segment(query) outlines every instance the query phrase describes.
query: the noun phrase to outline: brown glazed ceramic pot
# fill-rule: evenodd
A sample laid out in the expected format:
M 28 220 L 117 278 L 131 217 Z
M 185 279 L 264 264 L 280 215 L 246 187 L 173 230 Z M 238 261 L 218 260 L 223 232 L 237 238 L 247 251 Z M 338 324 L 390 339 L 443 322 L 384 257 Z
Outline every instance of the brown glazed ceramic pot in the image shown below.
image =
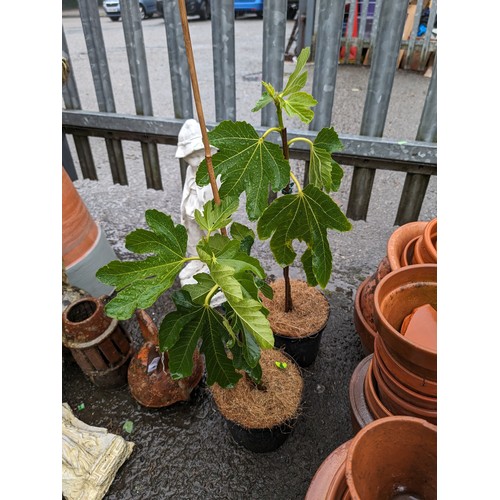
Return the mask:
M 348 449 L 345 463 L 347 485 L 352 500 L 384 500 L 394 498 L 414 498 L 437 499 L 437 427 L 422 419 L 405 416 L 393 416 L 376 420 L 362 429 L 352 440 Z
M 188 400 L 192 391 L 199 383 L 203 375 L 204 367 L 202 359 L 198 351 L 194 352 L 193 361 L 194 365 L 192 375 L 180 380 L 172 379 L 168 367 L 168 356 L 165 352 L 162 361 L 158 346 L 158 329 L 148 314 L 143 310 L 136 310 L 136 316 L 145 342 L 138 352 L 132 357 L 128 370 L 128 383 L 131 394 L 142 406 L 153 408 L 166 407 L 178 402 Z
M 391 355 L 410 371 L 421 377 L 435 381 L 437 380 L 437 349 L 426 348 L 406 338 L 399 331 L 404 319 L 417 307 L 428 304 L 437 310 L 437 264 L 420 264 L 404 267 L 390 273 L 381 280 L 374 293 L 375 321 L 377 331 Z

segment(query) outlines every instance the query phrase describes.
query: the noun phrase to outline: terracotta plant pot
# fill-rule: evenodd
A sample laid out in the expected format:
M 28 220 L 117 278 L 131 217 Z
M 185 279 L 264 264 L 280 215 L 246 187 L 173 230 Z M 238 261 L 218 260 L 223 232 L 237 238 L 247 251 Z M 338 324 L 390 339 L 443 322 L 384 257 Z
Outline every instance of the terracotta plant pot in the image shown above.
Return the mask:
M 418 498 L 433 499 L 437 498 L 437 427 L 424 420 L 412 417 L 395 416 L 376 420 L 362 429 L 352 440 L 347 452 L 346 464 L 346 479 L 350 495 L 353 500 L 382 500 L 398 498 Z
M 70 284 L 84 290 L 92 296 L 111 295 L 114 289 L 98 280 L 95 276 L 96 271 L 101 267 L 116 259 L 116 255 L 100 226 L 93 220 L 87 208 L 66 171 L 62 167 L 62 259 L 67 275 Z
M 262 297 L 263 304 L 270 311 L 268 318 L 275 340 L 275 348 L 282 349 L 293 358 L 299 366 L 306 367 L 313 364 L 318 354 L 322 335 L 330 315 L 330 305 L 324 294 L 319 289 L 309 286 L 306 282 L 299 280 L 290 280 L 292 291 L 293 310 L 287 313 L 284 312 L 284 280 L 280 279 L 270 284 L 275 295 L 272 300 Z
M 437 396 L 437 382 L 424 378 L 410 371 L 406 368 L 395 358 L 389 352 L 380 336 L 379 335 L 375 341 L 375 350 L 377 353 L 381 362 L 391 373 L 396 379 L 407 387 L 421 394 L 436 398 Z
M 382 279 L 375 291 L 374 297 L 375 311 L 375 320 L 377 331 L 391 355 L 410 371 L 421 377 L 435 381 L 437 380 L 437 348 L 426 347 L 407 338 L 399 332 L 406 317 L 412 313 L 417 307 L 429 304 L 437 311 L 437 264 L 420 264 L 405 267 L 392 272 Z
M 378 395 L 380 400 L 385 407 L 389 410 L 392 415 L 403 415 L 412 416 L 424 419 L 433 424 L 437 424 L 437 410 L 429 410 L 408 402 L 403 399 L 390 389 L 381 376 L 380 371 L 374 360 L 372 362 L 372 373 L 377 383 Z
M 148 314 L 143 310 L 137 310 L 136 314 L 145 342 L 138 352 L 131 359 L 128 370 L 128 382 L 130 391 L 133 397 L 143 406 L 153 408 L 167 407 L 180 401 L 188 401 L 192 391 L 199 383 L 203 375 L 204 369 L 203 361 L 197 349 L 194 354 L 193 359 L 194 366 L 192 375 L 180 380 L 172 379 L 168 367 L 168 354 L 164 352 L 163 359 L 159 352 L 158 343 L 158 329 Z
M 347 483 L 345 477 L 345 461 L 347 454 L 347 450 L 351 442 L 350 440 L 338 447 L 325 459 L 317 470 L 313 478 L 310 483 L 308 490 L 304 500 L 340 500 L 347 490 Z
M 365 378 L 373 355 L 369 355 L 360 362 L 355 369 L 350 379 L 349 390 L 350 410 L 353 433 L 355 434 L 362 428 L 375 419 L 368 406 L 364 392 Z
M 104 308 L 107 297 L 102 296 L 98 299 L 93 297 L 85 297 L 72 303 L 62 313 L 62 339 L 63 345 L 69 348 L 75 360 L 85 374 L 96 386 L 104 388 L 116 388 L 126 385 L 128 364 L 134 352 L 133 346 L 129 334 L 117 320 L 109 317 L 105 314 Z
M 415 244 L 414 253 L 414 264 L 429 263 L 437 263 L 437 217 L 428 223 L 424 229 L 422 236 L 417 241 Z
M 410 404 L 422 409 L 437 412 L 437 398 L 435 397 L 423 395 L 402 384 L 390 371 L 384 364 L 380 358 L 378 348 L 376 348 L 374 354 L 373 362 L 377 369 L 373 371 L 378 383 L 379 391 L 382 391 L 381 382 L 387 387 L 391 394 L 393 394 Z M 379 374 L 381 381 L 378 380 L 377 373 Z
M 251 451 L 259 453 L 274 451 L 286 441 L 293 431 L 301 404 L 304 384 L 300 369 L 291 357 L 281 350 L 273 349 L 261 350 L 261 359 L 262 377 L 260 385 L 256 386 L 247 376 L 243 375 L 233 388 L 223 389 L 215 383 L 211 388 L 211 393 L 215 404 L 219 411 L 226 421 L 230 432 L 236 443 Z M 286 368 L 279 367 L 279 363 L 286 364 Z
M 421 238 L 421 236 L 417 236 L 408 242 L 403 251 L 400 258 L 402 266 L 403 267 L 413 264 L 414 250 L 416 242 Z
M 373 353 L 374 347 L 373 341 L 377 335 L 376 327 L 374 319 L 374 291 L 380 280 L 392 271 L 396 270 L 409 264 L 405 251 L 409 251 L 408 246 L 412 241 L 415 245 L 416 240 L 422 236 L 424 230 L 428 223 L 424 221 L 417 221 L 408 223 L 401 226 L 392 233 L 387 242 L 386 251 L 386 255 L 379 264 L 376 271 L 360 285 L 357 291 L 355 299 L 354 320 L 355 327 L 361 341 L 364 353 L 367 355 Z
M 393 415 L 391 411 L 387 408 L 381 400 L 378 393 L 378 386 L 373 374 L 373 354 L 371 356 L 364 382 L 364 392 L 368 408 L 370 412 L 374 417 L 375 420 Z
M 394 231 L 388 239 L 386 249 L 391 271 L 394 271 L 404 266 L 401 260 L 401 256 L 408 243 L 415 238 L 421 236 L 428 222 L 424 221 L 416 221 L 414 222 L 410 222 L 401 226 Z

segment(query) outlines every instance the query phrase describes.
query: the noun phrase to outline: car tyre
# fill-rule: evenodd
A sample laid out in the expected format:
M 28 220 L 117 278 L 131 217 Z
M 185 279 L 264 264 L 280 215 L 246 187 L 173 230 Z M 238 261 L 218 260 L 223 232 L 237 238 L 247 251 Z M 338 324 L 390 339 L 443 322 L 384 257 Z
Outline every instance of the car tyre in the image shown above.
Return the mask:
M 147 19 L 145 18 L 147 17 L 146 15 L 144 6 L 141 3 L 139 6 L 140 16 L 141 20 Z
M 206 20 L 210 19 L 211 15 L 210 5 L 208 0 L 204 0 L 201 4 L 199 14 L 201 20 Z
M 120 19 L 120 17 L 112 16 L 114 17 L 110 17 L 111 21 L 116 22 Z

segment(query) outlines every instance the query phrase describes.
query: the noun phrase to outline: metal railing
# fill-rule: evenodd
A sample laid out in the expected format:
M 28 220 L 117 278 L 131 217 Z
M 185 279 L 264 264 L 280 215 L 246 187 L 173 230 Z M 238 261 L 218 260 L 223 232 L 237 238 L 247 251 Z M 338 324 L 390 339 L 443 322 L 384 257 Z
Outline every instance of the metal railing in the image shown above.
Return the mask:
M 79 0 L 80 15 L 98 104 L 98 112 L 81 110 L 76 81 L 71 73 L 63 91 L 65 108 L 62 113 L 63 134 L 72 134 L 83 178 L 98 179 L 88 137 L 101 137 L 105 139 L 113 183 L 127 185 L 127 177 L 122 141 L 138 141 L 141 145 L 147 188 L 162 189 L 162 183 L 157 144 L 176 145 L 179 131 L 185 119 L 194 117 L 190 82 L 185 48 L 177 0 L 163 0 L 166 36 L 175 116 L 171 118 L 153 117 L 152 101 L 141 20 L 137 0 L 121 0 L 123 28 L 136 111 L 136 116 L 116 113 L 100 19 L 99 8 L 96 0 Z M 339 133 L 345 149 L 333 156 L 339 163 L 354 166 L 347 216 L 354 220 L 366 219 L 376 169 L 403 171 L 407 173 L 395 223 L 399 225 L 418 218 L 425 195 L 430 176 L 437 174 L 436 98 L 437 64 L 435 60 L 415 142 L 382 139 L 394 78 L 403 47 L 416 46 L 415 36 L 402 45 L 402 39 L 410 4 L 400 0 L 383 0 L 376 3 L 377 8 L 368 49 L 371 53 L 369 80 L 360 133 L 356 136 Z M 312 1 L 316 10 L 317 27 L 315 31 L 313 93 L 319 102 L 309 131 L 301 134 L 314 136 L 316 131 L 331 124 L 337 70 L 342 44 L 346 44 L 345 53 L 349 53 L 349 43 L 356 45 L 361 55 L 359 39 L 342 38 L 346 0 L 308 0 L 309 10 Z M 236 118 L 234 13 L 233 0 L 212 1 L 212 43 L 213 47 L 216 121 Z M 276 88 L 282 88 L 286 38 L 286 0 L 275 0 L 264 4 L 262 80 L 270 82 Z M 291 158 L 305 160 L 307 169 L 307 153 L 298 142 L 290 150 Z M 264 108 L 261 115 L 262 130 L 275 124 L 275 115 Z M 63 52 L 69 54 L 63 27 Z M 180 168 L 182 182 L 185 174 L 185 163 L 181 160 Z M 423 1 L 418 0 L 415 10 L 422 9 Z M 421 54 L 432 49 L 420 45 Z M 366 15 L 364 3 L 360 19 Z M 435 16 L 436 0 L 431 5 Z M 289 131 L 289 139 L 294 137 L 293 131 Z M 208 123 L 208 128 L 217 125 Z

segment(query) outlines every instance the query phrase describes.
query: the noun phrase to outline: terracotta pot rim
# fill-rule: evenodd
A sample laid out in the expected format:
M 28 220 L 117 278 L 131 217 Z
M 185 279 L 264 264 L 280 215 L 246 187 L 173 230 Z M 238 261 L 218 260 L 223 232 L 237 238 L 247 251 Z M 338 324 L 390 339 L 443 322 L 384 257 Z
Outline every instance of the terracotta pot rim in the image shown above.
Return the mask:
M 402 268 L 400 257 L 402 251 L 407 242 L 414 237 L 423 233 L 424 228 L 428 222 L 424 221 L 413 221 L 405 224 L 397 228 L 388 239 L 386 247 L 387 249 L 387 255 L 392 271 Z M 397 242 L 401 236 L 405 232 L 409 233 L 408 238 L 399 250 L 399 252 Z
M 364 388 L 365 392 L 365 396 L 367 403 L 368 408 L 375 418 L 375 420 L 386 417 L 392 416 L 392 412 L 385 406 L 378 395 L 374 385 L 373 374 L 372 360 L 370 360 L 367 372 L 365 378 Z M 369 405 L 372 401 L 378 407 L 373 408 Z
M 421 236 L 417 236 L 415 237 L 409 241 L 403 250 L 401 257 L 403 264 L 401 267 L 405 267 L 413 264 L 413 253 L 415 246 L 416 243 L 420 237 Z M 407 256 L 410 251 L 411 249 L 412 255 L 412 262 L 408 262 Z
M 380 360 L 394 376 L 399 375 L 398 380 L 415 391 L 428 396 L 437 397 L 437 382 L 419 375 L 411 371 L 390 353 L 382 338 L 379 335 L 375 342 L 375 347 L 374 351 L 377 350 Z M 390 360 L 391 367 L 388 366 L 387 360 Z M 424 386 L 427 389 L 423 389 Z
M 374 353 L 374 362 L 378 369 L 381 377 L 384 383 L 391 391 L 393 393 L 397 395 L 404 400 L 411 404 L 411 401 L 407 401 L 403 396 L 393 389 L 392 385 L 396 387 L 399 392 L 400 391 L 413 401 L 417 401 L 424 406 L 422 408 L 433 410 L 436 408 L 437 402 L 437 398 L 419 393 L 412 388 L 403 383 L 389 370 L 380 357 L 378 349 Z
M 374 302 L 375 318 L 379 320 L 383 325 L 385 329 L 389 332 L 389 341 L 395 341 L 413 349 L 420 354 L 422 354 L 432 360 L 435 365 L 437 362 L 437 350 L 429 349 L 413 342 L 409 340 L 392 326 L 385 318 L 380 309 L 379 303 L 380 301 L 380 291 L 385 284 L 391 280 L 396 279 L 396 277 L 403 273 L 410 273 L 420 270 L 418 269 L 427 270 L 436 269 L 436 284 L 437 282 L 437 264 L 425 263 L 427 264 L 416 264 L 404 267 L 390 273 L 381 280 L 374 293 Z M 378 333 L 385 342 L 386 340 L 384 337 L 385 333 L 379 329 Z
M 437 419 L 437 411 L 429 410 L 408 402 L 404 400 L 391 390 L 387 385 L 381 376 L 379 367 L 375 364 L 372 370 L 379 389 L 379 398 L 385 406 L 393 406 L 391 413 L 395 415 L 405 412 L 409 412 L 413 416 L 425 419 Z
M 423 234 L 423 240 L 425 244 L 425 248 L 433 262 L 437 263 L 437 251 L 432 240 L 435 233 L 437 237 L 437 217 L 429 222 L 424 229 Z
M 342 464 L 345 464 L 345 459 L 347 455 L 347 450 L 352 440 L 348 440 L 339 446 L 332 452 L 329 454 L 316 471 L 311 481 L 304 500 L 330 500 L 328 493 L 330 490 L 332 481 L 334 480 L 337 473 Z
M 351 411 L 352 425 L 357 428 L 362 428 L 375 419 L 368 405 L 364 391 L 365 378 L 371 358 L 368 356 L 361 360 L 358 364 L 352 374 L 349 385 L 349 398 Z M 367 416 L 370 418 L 363 418 Z M 354 425 L 354 419 L 356 423 Z
M 350 493 L 353 499 L 360 498 L 356 493 L 356 485 L 354 484 L 353 473 L 353 457 L 360 442 L 364 440 L 368 434 L 372 433 L 376 428 L 383 426 L 390 426 L 395 422 L 406 423 L 412 426 L 419 426 L 427 429 L 437 435 L 437 426 L 436 426 L 421 418 L 409 416 L 393 415 L 393 416 L 376 419 L 358 432 L 353 438 L 347 452 L 346 463 L 346 479 Z
M 355 295 L 354 306 L 354 322 L 356 331 L 361 341 L 365 354 L 369 354 L 373 353 L 373 343 L 378 335 L 375 329 L 374 331 L 362 313 L 361 306 L 361 295 L 364 288 L 370 279 L 368 276 L 360 285 Z M 364 335 L 365 333 L 367 337 L 365 340 Z M 357 321 L 359 324 L 360 328 L 358 328 Z M 363 332 L 358 331 L 362 328 Z M 367 339 L 371 339 L 371 341 Z

